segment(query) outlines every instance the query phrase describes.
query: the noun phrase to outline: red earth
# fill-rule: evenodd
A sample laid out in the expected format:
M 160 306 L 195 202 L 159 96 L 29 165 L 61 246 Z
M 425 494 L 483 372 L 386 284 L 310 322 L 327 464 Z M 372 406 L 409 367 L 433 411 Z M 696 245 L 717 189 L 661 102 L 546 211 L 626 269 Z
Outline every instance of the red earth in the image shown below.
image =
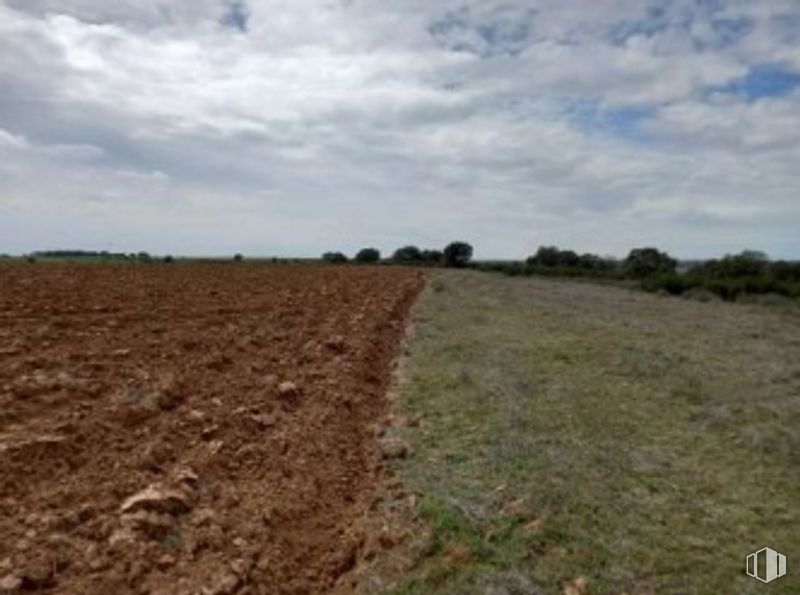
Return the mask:
M 424 284 L 422 273 L 409 269 L 378 267 L 269 266 L 256 264 L 90 265 L 13 263 L 0 266 L 0 593 L 46 592 L 72 594 L 283 594 L 351 592 L 352 570 L 366 539 L 358 520 L 366 516 L 381 474 L 375 425 L 388 414 L 387 391 L 410 307 Z

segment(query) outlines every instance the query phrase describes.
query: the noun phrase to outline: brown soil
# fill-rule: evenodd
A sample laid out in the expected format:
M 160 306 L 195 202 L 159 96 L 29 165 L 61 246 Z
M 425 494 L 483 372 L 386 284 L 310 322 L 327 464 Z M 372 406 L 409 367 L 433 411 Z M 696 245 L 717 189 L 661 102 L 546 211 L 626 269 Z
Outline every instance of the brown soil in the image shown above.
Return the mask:
M 0 265 L 0 592 L 206 594 L 348 592 L 348 577 L 366 540 L 357 522 L 370 508 L 380 465 L 374 425 L 387 414 L 386 389 L 408 311 L 424 282 L 420 272 L 395 268 L 235 265 L 59 265 Z

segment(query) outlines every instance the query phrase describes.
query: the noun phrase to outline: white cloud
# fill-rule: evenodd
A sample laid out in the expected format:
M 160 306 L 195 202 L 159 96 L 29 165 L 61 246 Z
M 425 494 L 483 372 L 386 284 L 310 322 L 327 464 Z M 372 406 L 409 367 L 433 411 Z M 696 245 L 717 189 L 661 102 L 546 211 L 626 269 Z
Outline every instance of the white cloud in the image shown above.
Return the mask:
M 658 15 L 636 0 L 566 3 L 553 0 L 489 2 L 410 1 L 395 5 L 376 1 L 250 0 L 246 32 L 222 23 L 231 2 L 210 0 L 188 4 L 153 0 L 130 2 L 22 0 L 0 2 L 0 232 L 0 252 L 72 244 L 158 251 L 314 253 L 375 243 L 387 251 L 408 242 L 436 245 L 460 237 L 474 242 L 480 256 L 523 256 L 543 242 L 620 255 L 638 243 L 657 244 L 687 257 L 749 247 L 797 257 L 800 243 L 786 228 L 799 222 L 797 164 L 800 153 L 798 93 L 750 101 L 718 90 L 763 62 L 797 69 L 796 36 L 779 24 L 800 13 L 795 2 L 726 2 L 716 11 L 682 0 Z

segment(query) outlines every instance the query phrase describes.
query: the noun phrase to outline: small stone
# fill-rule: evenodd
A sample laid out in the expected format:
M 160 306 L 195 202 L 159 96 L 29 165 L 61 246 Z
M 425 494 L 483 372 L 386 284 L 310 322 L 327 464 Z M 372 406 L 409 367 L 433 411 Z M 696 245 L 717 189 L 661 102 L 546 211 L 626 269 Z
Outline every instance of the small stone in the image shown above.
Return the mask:
M 197 422 L 201 422 L 206 419 L 206 414 L 202 411 L 193 409 L 188 412 L 187 417 L 192 421 Z
M 23 583 L 22 579 L 12 574 L 10 574 L 0 579 L 0 592 L 5 593 L 10 593 L 20 589 Z
M 130 497 L 120 506 L 120 513 L 130 513 L 140 510 L 144 510 L 176 514 L 188 511 L 190 507 L 185 495 L 178 491 L 165 488 L 155 485 L 151 485 L 140 492 Z
M 199 477 L 190 467 L 185 467 L 181 468 L 176 472 L 175 477 L 178 483 L 184 484 L 189 486 L 193 488 L 196 487 L 199 482 Z
M 227 573 L 216 578 L 210 586 L 201 588 L 202 595 L 231 595 L 236 591 L 240 584 L 240 578 L 235 574 L 231 573 Z
M 198 527 L 207 525 L 213 522 L 216 518 L 216 514 L 213 510 L 206 508 L 202 508 L 195 511 L 192 515 L 192 523 Z
M 217 425 L 211 425 L 213 426 L 208 426 L 203 429 L 201 433 L 202 438 L 207 441 L 214 437 L 219 429 Z
M 252 567 L 252 563 L 244 559 L 237 559 L 230 562 L 230 567 L 233 572 L 243 580 L 248 576 Z
M 159 558 L 157 562 L 157 566 L 162 569 L 168 568 L 172 566 L 176 563 L 176 558 L 169 554 L 165 554 Z
M 579 576 L 565 586 L 563 591 L 564 595 L 586 595 L 588 592 L 588 582 L 586 578 L 582 576 Z
M 240 537 L 238 537 L 233 540 L 233 545 L 239 549 L 244 549 L 247 545 L 247 541 Z
M 295 396 L 299 393 L 299 389 L 297 385 L 293 382 L 289 381 L 284 381 L 279 385 L 278 390 L 280 395 L 285 396 Z
M 108 540 L 109 545 L 113 548 L 122 547 L 126 548 L 128 546 L 132 544 L 136 541 L 136 536 L 129 528 L 123 528 L 125 529 L 120 529 L 111 534 Z
M 381 454 L 384 459 L 396 459 L 405 458 L 408 453 L 408 446 L 404 441 L 398 438 L 387 438 L 381 441 L 380 446 Z

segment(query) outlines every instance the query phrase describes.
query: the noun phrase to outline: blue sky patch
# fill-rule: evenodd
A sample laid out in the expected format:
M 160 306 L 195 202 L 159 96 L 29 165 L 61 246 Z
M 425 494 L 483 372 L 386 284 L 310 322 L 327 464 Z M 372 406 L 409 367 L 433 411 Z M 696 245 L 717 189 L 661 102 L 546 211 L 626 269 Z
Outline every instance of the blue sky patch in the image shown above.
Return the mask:
M 746 76 L 711 90 L 738 95 L 748 101 L 754 101 L 761 98 L 780 97 L 787 95 L 800 85 L 800 74 L 777 64 L 762 64 L 751 67 Z
M 653 117 L 656 111 L 652 108 L 635 106 L 617 107 L 604 107 L 594 100 L 585 100 L 575 102 L 567 108 L 567 113 L 574 125 L 587 133 L 596 134 L 604 134 L 634 140 L 644 140 L 644 134 L 641 129 L 641 125 L 645 120 Z
M 500 55 L 518 56 L 529 44 L 531 39 L 534 11 L 528 10 L 521 11 L 504 8 L 499 9 L 482 18 L 475 18 L 467 7 L 456 11 L 449 11 L 441 18 L 430 24 L 427 31 L 440 45 L 454 51 L 474 53 L 482 57 L 492 57 Z

